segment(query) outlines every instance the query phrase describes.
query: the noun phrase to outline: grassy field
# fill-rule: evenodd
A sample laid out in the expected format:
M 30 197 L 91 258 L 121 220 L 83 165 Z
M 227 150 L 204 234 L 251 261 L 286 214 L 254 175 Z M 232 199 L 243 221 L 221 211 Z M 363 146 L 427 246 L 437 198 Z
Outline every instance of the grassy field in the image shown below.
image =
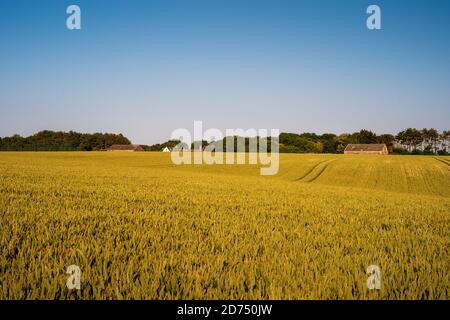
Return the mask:
M 174 166 L 167 153 L 0 153 L 0 299 L 65 299 L 70 298 L 133 299 L 356 299 L 450 299 L 450 157 L 400 156 L 281 155 L 280 173 L 275 176 L 260 176 L 258 167 L 250 165 L 208 165 Z M 67 267 L 74 264 L 81 268 L 82 289 L 78 291 L 66 289 Z M 381 267 L 381 290 L 368 290 L 366 269 L 371 263 Z

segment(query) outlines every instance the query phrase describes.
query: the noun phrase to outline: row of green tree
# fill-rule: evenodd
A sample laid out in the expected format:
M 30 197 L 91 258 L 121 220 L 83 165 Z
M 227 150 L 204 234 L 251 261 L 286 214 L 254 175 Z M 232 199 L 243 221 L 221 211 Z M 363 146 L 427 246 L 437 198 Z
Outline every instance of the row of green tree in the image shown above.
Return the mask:
M 370 144 L 381 143 L 386 144 L 390 153 L 403 154 L 448 154 L 450 150 L 450 138 L 449 131 L 444 131 L 440 133 L 435 129 L 424 129 L 420 130 L 408 128 L 395 136 L 391 134 L 383 134 L 379 135 L 369 130 L 364 129 L 350 134 L 342 134 L 338 135 L 331 133 L 320 134 L 312 133 L 281 133 L 278 139 L 279 151 L 283 153 L 342 153 L 348 144 Z M 237 150 L 238 145 L 248 151 L 251 142 L 258 144 L 260 138 L 243 138 L 233 137 L 234 150 Z M 167 147 L 172 150 L 180 141 L 171 140 L 164 143 L 151 146 L 144 146 L 146 150 L 153 151 L 159 151 Z M 191 144 L 190 148 L 198 150 L 201 146 L 203 150 L 209 143 L 206 141 L 198 141 Z M 222 150 L 227 151 L 225 139 L 215 142 L 215 144 L 222 144 Z M 271 139 L 266 140 L 269 152 L 271 148 Z
M 385 143 L 392 152 L 395 145 L 395 137 L 390 134 L 377 135 L 371 131 L 364 129 L 351 134 L 344 134 L 338 135 L 331 133 L 327 133 L 320 135 L 313 133 L 304 133 L 300 134 L 288 133 L 281 133 L 279 137 L 280 148 L 280 152 L 295 153 L 342 153 L 348 144 L 362 144 Z
M 167 147 L 168 148 L 171 150 L 175 148 L 180 142 L 181 141 L 175 140 L 170 140 L 160 144 L 155 144 L 150 146 L 146 145 L 141 145 L 142 148 L 146 151 L 161 151 L 165 148 Z
M 396 139 L 400 146 L 401 147 L 399 151 L 403 149 L 403 152 L 406 152 L 416 154 L 439 154 L 448 153 L 450 150 L 450 130 L 444 131 L 441 133 L 433 128 L 429 129 L 425 128 L 420 130 L 413 128 L 409 128 L 405 130 L 400 132 L 396 135 Z
M 435 129 L 421 129 L 409 128 L 395 135 L 389 134 L 378 135 L 371 131 L 364 129 L 354 133 L 337 135 L 330 133 L 321 134 L 311 133 L 281 133 L 278 138 L 279 150 L 284 153 L 342 153 L 347 145 L 356 143 L 360 144 L 385 143 L 391 153 L 406 154 L 448 154 L 450 150 L 450 131 L 439 132 Z M 79 151 L 104 150 L 114 144 L 131 144 L 130 140 L 121 134 L 103 133 L 84 134 L 72 131 L 66 132 L 44 130 L 28 137 L 16 135 L 10 137 L 0 138 L 0 151 Z M 145 151 L 160 151 L 167 147 L 172 151 L 180 142 L 175 140 L 170 140 L 163 143 L 150 146 L 142 145 Z M 251 144 L 255 142 L 258 144 L 261 138 L 243 138 L 233 137 L 234 151 L 239 146 L 248 151 Z M 204 148 L 209 144 L 206 140 L 193 143 L 190 147 L 194 149 Z M 223 150 L 227 151 L 226 140 L 214 142 L 218 144 L 223 143 Z M 268 151 L 271 149 L 271 140 L 267 138 Z
M 19 135 L 15 135 L 8 137 L 0 138 L 0 151 L 80 151 L 103 150 L 114 144 L 131 144 L 130 140 L 125 137 L 121 134 L 103 133 L 96 133 L 90 134 L 74 132 L 75 131 L 66 132 L 45 130 L 27 137 L 23 137 Z
M 387 134 L 378 136 L 373 132 L 366 130 L 362 130 L 352 134 L 343 134 L 338 136 L 332 133 L 328 133 L 320 135 L 313 133 L 304 133 L 300 134 L 292 133 L 281 133 L 276 141 L 279 147 L 279 151 L 283 153 L 342 153 L 348 143 L 386 143 L 392 149 L 396 140 L 393 135 Z M 256 146 L 257 150 L 259 147 L 259 143 L 263 142 L 263 146 L 267 146 L 267 150 L 271 152 L 271 141 L 270 137 L 264 139 L 260 137 L 229 137 L 213 143 L 217 146 L 221 145 L 222 151 L 242 149 L 248 152 L 250 149 L 250 145 Z M 171 150 L 180 142 L 175 140 L 171 140 L 164 143 L 143 148 L 152 151 L 159 151 L 168 146 Z M 203 149 L 211 143 L 204 140 L 191 143 L 190 149 L 199 150 L 199 148 Z M 189 148 L 187 145 L 179 144 L 184 148 Z M 227 148 L 227 138 L 230 142 Z
M 287 152 L 304 153 L 308 152 L 317 153 L 342 153 L 348 144 L 369 144 L 382 143 L 386 144 L 390 153 L 401 154 L 449 154 L 450 150 L 450 131 L 444 131 L 440 134 L 435 128 L 418 130 L 412 127 L 400 132 L 396 135 L 388 134 L 383 134 L 379 135 L 369 130 L 364 129 L 354 133 L 337 135 L 330 133 L 319 135 L 312 133 L 292 134 L 294 133 L 281 133 L 279 137 L 280 152 Z

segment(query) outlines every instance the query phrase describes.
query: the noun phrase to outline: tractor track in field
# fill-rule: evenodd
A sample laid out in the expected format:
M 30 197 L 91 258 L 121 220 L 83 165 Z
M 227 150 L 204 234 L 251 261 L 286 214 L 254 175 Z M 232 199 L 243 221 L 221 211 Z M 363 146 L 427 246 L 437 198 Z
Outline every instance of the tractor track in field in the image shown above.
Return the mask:
M 330 164 L 336 160 L 335 158 L 334 160 L 332 160 L 326 163 L 324 167 L 322 167 L 318 173 L 310 179 L 304 182 L 312 183 L 310 182 L 313 182 L 320 177 L 329 166 Z
M 434 159 L 445 164 L 446 165 L 450 167 L 450 162 L 444 159 L 440 159 L 435 157 L 433 157 Z
M 323 160 L 316 164 L 300 177 L 294 180 L 295 181 L 299 181 L 305 178 L 315 169 L 323 163 L 328 161 L 330 160 Z
M 319 178 L 332 162 L 336 161 L 338 159 L 329 159 L 331 160 L 326 160 L 322 161 L 315 165 L 310 169 L 303 175 L 295 180 L 294 181 L 308 182 L 309 183 L 314 181 Z M 322 165 L 325 165 L 315 174 L 314 175 L 314 171 Z

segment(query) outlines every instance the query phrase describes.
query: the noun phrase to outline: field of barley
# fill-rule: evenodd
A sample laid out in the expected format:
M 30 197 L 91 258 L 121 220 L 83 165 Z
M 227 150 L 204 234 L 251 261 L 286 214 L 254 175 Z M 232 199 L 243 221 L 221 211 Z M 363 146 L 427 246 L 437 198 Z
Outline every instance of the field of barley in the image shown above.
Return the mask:
M 256 165 L 173 165 L 168 153 L 60 152 L 44 153 L 0 153 L 0 299 L 450 299 L 450 157 L 345 155 L 281 154 L 280 172 L 274 176 L 261 176 Z M 369 265 L 378 265 L 381 270 L 381 290 L 368 290 L 366 269 Z M 66 268 L 75 264 L 81 268 L 81 290 L 68 290 Z

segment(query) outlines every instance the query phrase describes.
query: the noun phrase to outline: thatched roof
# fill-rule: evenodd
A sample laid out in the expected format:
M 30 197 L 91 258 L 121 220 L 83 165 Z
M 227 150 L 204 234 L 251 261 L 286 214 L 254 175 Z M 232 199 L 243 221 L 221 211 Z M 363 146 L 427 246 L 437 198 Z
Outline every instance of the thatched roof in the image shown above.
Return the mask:
M 348 144 L 346 148 L 345 147 L 345 151 L 375 151 L 373 152 L 380 151 L 380 152 L 386 149 L 386 144 Z
M 128 145 L 113 145 L 106 150 L 113 151 L 144 151 L 142 147 L 139 145 L 135 145 L 132 144 Z

